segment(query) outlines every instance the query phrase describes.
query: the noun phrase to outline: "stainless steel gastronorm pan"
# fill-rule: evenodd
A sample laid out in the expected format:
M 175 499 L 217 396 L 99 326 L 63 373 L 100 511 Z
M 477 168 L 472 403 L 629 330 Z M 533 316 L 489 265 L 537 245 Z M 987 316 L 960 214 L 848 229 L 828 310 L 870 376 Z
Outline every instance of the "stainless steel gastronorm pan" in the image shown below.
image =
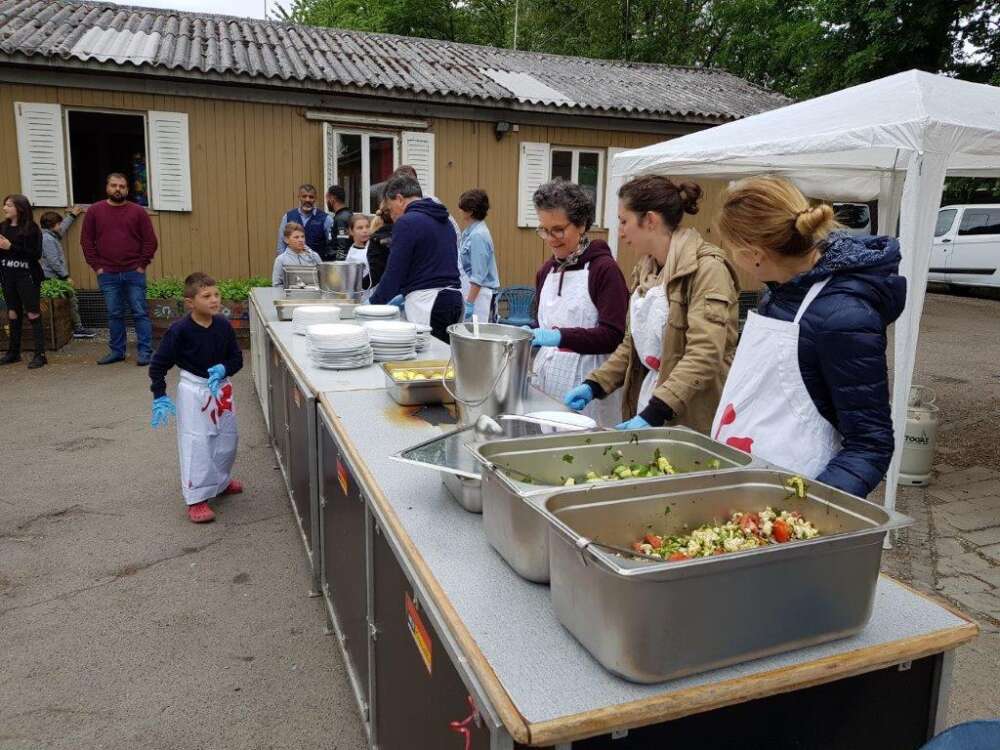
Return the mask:
M 548 519 L 552 602 L 558 619 L 606 669 L 626 679 L 648 684 L 852 635 L 863 628 L 871 614 L 885 533 L 913 522 L 908 517 L 818 483 L 808 483 L 805 498 L 792 497 L 784 485 L 790 474 L 764 468 L 686 477 L 629 486 L 607 485 L 588 491 L 564 492 L 548 498 L 542 505 Z M 591 540 L 626 548 L 645 533 L 669 534 L 728 517 L 734 510 L 757 511 L 767 507 L 799 511 L 821 531 L 818 538 L 679 562 L 653 562 L 620 556 L 591 544 Z
M 591 469 L 603 474 L 614 462 L 613 451 L 620 449 L 625 459 L 648 463 L 658 448 L 678 472 L 711 472 L 732 470 L 753 464 L 753 457 L 690 430 L 679 428 L 655 428 L 632 432 L 577 432 L 476 444 L 468 447 L 482 462 L 482 504 L 487 540 L 519 574 L 529 580 L 543 583 L 549 580 L 548 524 L 536 508 L 537 504 L 551 494 L 562 490 L 566 474 L 581 476 Z M 631 486 L 651 479 L 629 479 L 614 482 Z M 579 485 L 579 487 L 594 488 L 602 485 Z M 564 460 L 566 456 L 574 457 L 571 463 Z
M 453 403 L 454 399 L 447 391 L 440 376 L 445 372 L 448 364 L 447 360 L 415 360 L 411 361 L 381 363 L 381 368 L 385 376 L 387 390 L 394 401 L 400 405 L 407 406 L 426 404 L 442 404 Z M 429 378 L 421 381 L 397 381 L 393 375 L 398 370 L 420 372 Z M 454 377 L 448 379 L 449 386 L 454 389 Z

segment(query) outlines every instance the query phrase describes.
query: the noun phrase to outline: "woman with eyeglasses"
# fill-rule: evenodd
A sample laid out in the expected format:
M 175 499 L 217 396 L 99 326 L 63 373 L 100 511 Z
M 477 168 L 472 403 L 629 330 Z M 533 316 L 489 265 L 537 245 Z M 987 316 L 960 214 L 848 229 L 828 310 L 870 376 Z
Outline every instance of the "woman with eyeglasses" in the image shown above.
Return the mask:
M 589 194 L 576 184 L 557 179 L 539 187 L 532 196 L 539 222 L 538 232 L 553 254 L 536 274 L 537 326 L 532 329 L 534 346 L 540 347 L 533 364 L 534 384 L 542 391 L 561 400 L 568 389 L 579 383 L 586 374 L 599 367 L 620 344 L 624 336 L 629 294 L 625 279 L 606 242 L 586 236 L 595 218 L 595 205 Z M 584 406 L 581 410 L 603 426 L 612 426 L 621 420 L 620 398 L 614 395 Z

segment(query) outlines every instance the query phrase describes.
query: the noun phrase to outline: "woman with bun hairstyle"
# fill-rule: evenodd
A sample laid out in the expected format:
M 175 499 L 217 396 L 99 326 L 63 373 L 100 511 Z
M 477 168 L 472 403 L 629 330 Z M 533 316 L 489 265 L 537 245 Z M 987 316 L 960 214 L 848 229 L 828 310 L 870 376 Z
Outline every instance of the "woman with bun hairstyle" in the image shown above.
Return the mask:
M 882 480 L 894 450 L 886 360 L 887 328 L 905 308 L 906 280 L 897 274 L 901 255 L 896 238 L 850 235 L 839 231 L 830 205 L 812 206 L 793 184 L 778 177 L 759 177 L 740 181 L 727 190 L 719 223 L 722 239 L 733 251 L 736 262 L 769 287 L 757 313 L 749 315 L 712 429 L 713 437 L 791 471 L 863 498 Z
M 697 214 L 701 187 L 688 181 L 679 185 L 660 175 L 645 175 L 627 182 L 619 191 L 618 216 L 622 240 L 643 253 L 632 274 L 627 331 L 621 344 L 605 363 L 564 396 L 565 405 L 578 410 L 595 398 L 602 399 L 624 387 L 621 429 L 635 429 L 672 423 L 708 433 L 738 341 L 738 284 L 735 271 L 722 250 L 706 242 L 695 229 L 680 227 L 684 214 Z

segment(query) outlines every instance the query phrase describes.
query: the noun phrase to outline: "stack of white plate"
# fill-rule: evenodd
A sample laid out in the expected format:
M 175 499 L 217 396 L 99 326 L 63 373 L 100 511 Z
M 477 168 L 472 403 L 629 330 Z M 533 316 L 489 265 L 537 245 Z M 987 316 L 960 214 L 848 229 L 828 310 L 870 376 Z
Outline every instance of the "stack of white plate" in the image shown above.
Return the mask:
M 328 369 L 352 369 L 369 366 L 373 363 L 373 353 L 369 340 L 368 332 L 364 327 L 348 324 L 318 324 L 307 327 L 306 335 L 307 353 L 312 363 L 318 367 Z
M 358 322 L 363 323 L 367 321 L 391 321 L 400 319 L 400 309 L 394 305 L 365 305 L 357 305 L 354 312 L 355 318 Z
M 292 319 L 293 334 L 306 335 L 306 329 L 312 325 L 328 323 L 337 323 L 340 319 L 340 308 L 336 306 L 312 306 L 306 305 L 293 308 Z
M 415 359 L 416 355 L 417 331 L 416 324 L 398 321 L 369 321 L 363 325 L 367 329 L 376 361 L 395 361 Z
M 428 347 L 432 329 L 431 326 L 422 324 L 415 324 L 417 329 L 416 351 L 420 352 Z

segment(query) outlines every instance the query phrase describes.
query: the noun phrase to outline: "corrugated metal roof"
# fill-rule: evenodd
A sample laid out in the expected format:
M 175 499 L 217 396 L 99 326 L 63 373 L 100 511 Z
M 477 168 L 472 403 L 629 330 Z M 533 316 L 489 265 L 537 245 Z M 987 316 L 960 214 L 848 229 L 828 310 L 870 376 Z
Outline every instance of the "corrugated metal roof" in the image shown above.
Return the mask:
M 415 38 L 305 26 L 278 22 L 66 0 L 0 0 L 0 60 L 25 62 L 36 56 L 64 64 L 120 70 L 124 65 L 157 75 L 206 74 L 208 78 L 224 77 L 251 83 L 254 78 L 270 86 L 312 87 L 388 96 L 411 96 L 496 106 L 524 106 L 573 113 L 664 115 L 674 119 L 728 120 L 744 117 L 787 104 L 788 100 L 723 71 L 575 58 Z

